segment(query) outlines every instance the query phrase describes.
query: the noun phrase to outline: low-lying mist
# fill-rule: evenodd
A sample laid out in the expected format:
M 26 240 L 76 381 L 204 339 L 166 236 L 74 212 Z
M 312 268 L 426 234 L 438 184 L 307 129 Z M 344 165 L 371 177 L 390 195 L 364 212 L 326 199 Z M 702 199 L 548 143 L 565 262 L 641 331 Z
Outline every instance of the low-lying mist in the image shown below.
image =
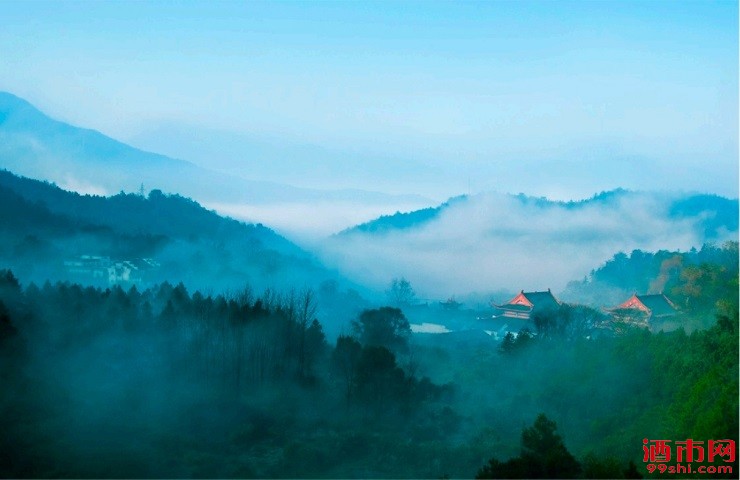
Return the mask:
M 411 282 L 422 296 L 441 298 L 476 291 L 491 291 L 499 289 L 546 289 L 561 290 L 569 280 L 582 278 L 617 252 L 638 249 L 651 250 L 668 249 L 685 250 L 700 246 L 708 240 L 736 239 L 738 232 L 720 228 L 708 239 L 703 224 L 713 212 L 677 216 L 671 214 L 670 207 L 680 194 L 626 192 L 603 200 L 574 203 L 558 203 L 499 194 L 480 194 L 452 204 L 431 221 L 409 228 L 367 233 L 355 230 L 331 237 L 323 246 L 320 257 L 328 264 L 334 266 L 355 280 L 380 288 L 388 285 L 391 278 L 403 276 Z
M 368 221 L 394 210 L 411 210 L 427 206 L 422 200 L 412 202 L 405 199 L 396 201 L 388 200 L 375 202 L 359 199 L 355 201 L 332 201 L 324 200 L 293 202 L 278 202 L 267 204 L 253 204 L 239 203 L 233 204 L 210 202 L 206 205 L 224 215 L 250 222 L 264 223 L 284 235 L 304 245 L 311 247 L 333 233 L 352 225 Z

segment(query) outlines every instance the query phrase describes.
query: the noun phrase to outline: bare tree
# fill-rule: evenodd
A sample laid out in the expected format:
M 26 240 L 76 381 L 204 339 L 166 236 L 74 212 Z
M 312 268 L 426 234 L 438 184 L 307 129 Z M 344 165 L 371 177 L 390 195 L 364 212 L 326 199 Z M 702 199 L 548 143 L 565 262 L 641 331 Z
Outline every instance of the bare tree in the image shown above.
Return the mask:
M 403 277 L 399 278 L 394 278 L 391 283 L 389 290 L 386 292 L 392 304 L 398 307 L 410 306 L 415 302 L 416 295 L 409 281 Z

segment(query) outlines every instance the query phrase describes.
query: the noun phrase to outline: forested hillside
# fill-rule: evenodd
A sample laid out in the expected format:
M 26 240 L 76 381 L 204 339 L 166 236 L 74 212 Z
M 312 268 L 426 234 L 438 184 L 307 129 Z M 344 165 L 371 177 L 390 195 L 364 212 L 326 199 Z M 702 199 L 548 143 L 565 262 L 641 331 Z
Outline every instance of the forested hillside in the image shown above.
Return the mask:
M 400 353 L 408 351 L 409 325 L 399 309 L 367 310 L 356 319 L 355 337 L 343 336 L 330 346 L 316 317 L 317 306 L 314 291 L 268 291 L 256 296 L 248 287 L 229 296 L 190 294 L 184 286 L 165 283 L 146 290 L 98 289 L 61 283 L 22 287 L 10 271 L 0 272 L 0 373 L 4 387 L 0 396 L 2 438 L 0 472 L 9 477 L 203 477 L 394 476 L 403 469 L 410 477 L 422 462 L 404 467 L 396 461 L 383 466 L 381 461 L 402 438 L 442 438 L 446 423 L 456 419 L 450 410 L 451 387 L 434 384 L 401 367 Z M 386 329 L 388 319 L 396 322 L 391 330 Z M 362 428 L 371 418 L 375 428 Z
M 633 293 L 665 293 L 684 314 L 683 325 L 691 328 L 709 326 L 701 323 L 705 311 L 728 316 L 736 302 L 738 291 L 738 241 L 724 243 L 720 246 L 706 243 L 700 250 L 692 249 L 687 252 L 661 250 L 657 252 L 633 251 L 629 254 L 620 252 L 600 267 L 593 270 L 587 278 L 569 283 L 562 297 L 567 300 L 599 306 L 615 306 L 625 300 Z
M 227 295 L 209 294 L 166 283 L 145 289 L 95 288 L 66 283 L 37 285 L 19 280 L 7 269 L 0 274 L 0 372 L 4 385 L 0 398 L 3 438 L 0 470 L 8 477 L 364 477 L 381 478 L 500 477 L 529 478 L 548 477 L 629 478 L 647 474 L 642 451 L 643 438 L 682 440 L 738 439 L 738 335 L 737 276 L 679 277 L 674 288 L 697 287 L 692 316 L 710 327 L 687 334 L 682 328 L 665 334 L 630 327 L 589 339 L 580 328 L 560 328 L 560 322 L 579 318 L 574 315 L 539 318 L 536 330 L 498 343 L 469 340 L 427 342 L 412 333 L 403 311 L 392 307 L 365 309 L 336 340 L 326 340 L 316 305 L 317 293 L 311 290 L 257 290 L 247 287 Z M 706 256 L 701 271 L 723 271 L 735 243 Z M 738 467 L 717 456 L 714 465 Z M 735 473 L 714 476 L 734 478 Z
M 149 257 L 161 266 L 149 272 L 148 280 L 153 282 L 168 280 L 202 288 L 209 286 L 220 290 L 239 287 L 247 282 L 259 287 L 297 285 L 317 285 L 325 280 L 337 280 L 338 276 L 327 271 L 309 254 L 268 228 L 258 224 L 247 224 L 223 217 L 205 209 L 193 200 L 155 190 L 146 195 L 121 193 L 111 197 L 83 195 L 63 190 L 52 184 L 16 176 L 6 171 L 0 172 L 0 265 L 11 268 L 26 279 L 42 282 L 46 279 L 70 279 L 63 262 L 83 255 L 108 257 L 115 261 Z

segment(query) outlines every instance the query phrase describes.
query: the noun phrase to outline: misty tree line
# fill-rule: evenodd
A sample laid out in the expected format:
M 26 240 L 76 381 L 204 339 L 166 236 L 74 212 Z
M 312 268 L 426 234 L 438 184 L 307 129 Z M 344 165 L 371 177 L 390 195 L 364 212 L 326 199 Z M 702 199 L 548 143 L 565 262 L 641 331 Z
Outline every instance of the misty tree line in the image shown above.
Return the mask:
M 406 353 L 411 332 L 407 319 L 399 309 L 388 307 L 363 311 L 354 323 L 353 336 L 340 336 L 333 349 L 328 345 L 321 325 L 316 317 L 317 306 L 315 294 L 310 290 L 279 292 L 270 288 L 257 297 L 249 287 L 227 295 L 205 296 L 197 291 L 190 295 L 182 282 L 174 286 L 166 282 L 141 292 L 134 286 L 125 292 L 119 285 L 105 290 L 66 283 L 46 283 L 40 288 L 33 284 L 24 289 L 10 271 L 0 271 L 0 310 L 3 338 L 11 337 L 20 328 L 33 347 L 71 349 L 85 346 L 93 337 L 115 333 L 130 335 L 144 334 L 150 339 L 156 339 L 159 352 L 165 354 L 173 371 L 197 377 L 242 393 L 245 387 L 286 380 L 294 380 L 309 385 L 323 379 L 332 384 L 341 384 L 348 402 L 373 395 L 387 399 L 399 398 L 420 400 L 427 396 L 439 396 L 440 390 L 426 379 L 418 381 L 398 366 L 396 355 Z
M 157 339 L 178 371 L 184 371 L 178 363 L 186 360 L 190 375 L 199 375 L 231 385 L 238 391 L 243 383 L 259 383 L 294 375 L 309 379 L 316 358 L 326 346 L 321 326 L 313 317 L 315 306 L 311 291 L 281 295 L 269 290 L 259 299 L 254 299 L 248 289 L 230 296 L 205 297 L 198 292 L 190 296 L 182 283 L 172 287 L 168 282 L 140 293 L 135 286 L 125 292 L 119 285 L 106 290 L 65 283 L 45 284 L 40 288 L 31 283 L 24 291 L 10 271 L 0 272 L 3 293 L 0 305 L 11 308 L 13 327 L 22 329 L 33 346 L 70 349 L 84 346 L 94 337 L 118 332 L 130 335 L 145 333 Z
M 4 337 L 11 337 L 20 331 L 28 346 L 35 349 L 70 350 L 86 347 L 93 338 L 119 334 L 154 344 L 156 359 L 164 357 L 173 375 L 190 376 L 231 391 L 238 397 L 253 388 L 282 381 L 295 381 L 307 387 L 322 381 L 323 386 L 341 390 L 348 405 L 362 402 L 384 408 L 402 406 L 406 412 L 416 403 L 428 398 L 438 398 L 450 389 L 433 385 L 428 379 L 416 380 L 411 369 L 403 370 L 396 357 L 406 353 L 411 332 L 408 321 L 400 309 L 389 307 L 364 310 L 354 322 L 352 335 L 341 335 L 332 349 L 327 342 L 321 325 L 316 317 L 317 304 L 314 292 L 310 290 L 280 292 L 270 289 L 257 297 L 250 288 L 228 294 L 205 296 L 199 292 L 190 294 L 182 283 L 174 286 L 166 282 L 141 292 L 135 286 L 126 291 L 119 286 L 103 289 L 66 283 L 46 283 L 40 288 L 33 284 L 24 289 L 10 271 L 0 271 L 0 309 Z M 133 350 L 123 355 L 147 355 L 146 351 Z
M 557 308 L 547 309 L 534 312 L 532 316 L 532 322 L 535 332 L 525 327 L 516 335 L 511 332 L 507 332 L 499 347 L 500 353 L 511 354 L 522 350 L 538 341 L 548 341 L 573 342 L 590 337 L 598 333 L 598 329 L 610 323 L 609 316 L 593 308 L 583 305 L 573 305 L 564 303 Z
M 494 457 L 477 472 L 476 479 L 517 478 L 522 479 L 553 478 L 615 479 L 613 478 L 640 479 L 644 476 L 638 470 L 636 464 L 631 460 L 624 470 L 619 461 L 613 458 L 602 459 L 591 453 L 580 462 L 568 451 L 564 441 L 557 431 L 557 423 L 540 413 L 531 427 L 523 428 L 521 439 L 521 454 L 506 461 L 501 461 Z
M 372 418 L 377 425 L 408 422 L 424 411 L 423 404 L 451 398 L 451 387 L 434 385 L 428 378 L 417 378 L 411 361 L 402 365 L 401 358 L 407 358 L 410 327 L 401 310 L 389 307 L 365 310 L 356 318 L 351 334 L 340 336 L 334 346 L 328 344 L 316 315 L 316 300 L 312 290 L 267 291 L 257 296 L 249 289 L 214 296 L 188 292 L 184 285 L 164 283 L 142 291 L 117 287 L 103 289 L 66 283 L 23 286 L 8 269 L 0 273 L 0 354 L 3 360 L 0 372 L 8 387 L 0 398 L 2 412 L 18 411 L 1 422 L 8 436 L 1 446 L 0 470 L 13 475 L 47 476 L 61 453 L 40 435 L 50 425 L 66 425 L 74 415 L 88 415 L 86 406 L 118 405 L 116 414 L 132 423 L 157 421 L 155 413 L 137 413 L 132 406 L 154 402 L 152 395 L 162 395 L 172 402 L 171 410 L 185 416 L 203 402 L 206 409 L 219 408 L 240 411 L 267 395 L 274 402 L 265 415 L 251 410 L 237 415 L 238 421 L 227 430 L 251 423 L 268 425 L 287 414 L 296 417 L 288 422 L 307 422 L 313 411 L 333 410 L 334 421 Z M 244 437 L 260 443 L 279 436 L 281 449 L 290 442 L 279 432 Z M 295 411 L 288 400 L 291 396 L 304 397 L 305 411 Z M 30 453 L 44 444 L 51 452 L 33 459 Z M 47 399 L 56 396 L 73 402 L 49 404 Z M 292 468 L 282 465 L 270 471 L 269 477 Z M 108 418 L 99 420 L 104 425 L 116 419 Z M 66 432 L 54 436 L 66 438 Z M 173 475 L 166 469 L 162 475 Z
M 696 291 L 686 287 L 692 284 L 691 279 L 702 275 L 697 272 L 713 270 L 715 278 L 718 274 L 722 277 L 714 279 L 715 287 L 719 287 L 719 281 L 732 279 L 733 274 L 737 275 L 738 241 L 727 241 L 720 245 L 708 243 L 698 250 L 693 248 L 686 252 L 675 252 L 663 250 L 653 253 L 640 250 L 635 250 L 628 254 L 621 252 L 617 254 L 603 266 L 591 272 L 590 281 L 606 283 L 629 290 L 635 288 L 639 292 L 653 291 L 657 293 L 662 291 L 670 295 L 680 297 L 699 297 Z M 682 304 L 692 304 L 683 300 Z M 702 308 L 700 303 L 696 308 Z
M 616 305 L 634 293 L 664 293 L 688 316 L 702 316 L 706 311 L 717 307 L 716 302 L 737 297 L 738 283 L 738 241 L 728 241 L 721 244 L 707 243 L 697 250 L 693 248 L 686 252 L 661 250 L 653 253 L 635 249 L 629 254 L 622 252 L 616 254 L 602 266 L 593 270 L 581 281 L 569 282 L 564 295 L 575 298 L 593 305 Z M 730 311 L 733 305 L 724 305 L 724 311 Z

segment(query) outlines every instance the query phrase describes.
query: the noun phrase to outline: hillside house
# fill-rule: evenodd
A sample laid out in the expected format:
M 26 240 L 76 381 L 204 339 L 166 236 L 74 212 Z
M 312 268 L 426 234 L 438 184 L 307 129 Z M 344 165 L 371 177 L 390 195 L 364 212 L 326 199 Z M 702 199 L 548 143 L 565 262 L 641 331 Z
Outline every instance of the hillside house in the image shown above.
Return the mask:
M 550 289 L 546 291 L 535 292 L 526 292 L 522 291 L 508 302 L 501 305 L 492 304 L 496 310 L 495 316 L 525 320 L 530 320 L 533 314 L 538 311 L 553 310 L 560 307 L 560 301 L 555 298 Z
M 108 281 L 110 285 L 123 284 L 137 284 L 141 283 L 142 279 L 141 273 L 138 267 L 133 262 L 124 260 L 125 261 L 116 262 L 111 264 L 108 269 Z
M 611 309 L 607 309 L 607 312 L 616 320 L 643 326 L 648 326 L 651 321 L 668 318 L 674 316 L 678 313 L 676 306 L 663 293 L 646 295 L 638 295 L 635 293 L 627 300 L 618 306 Z
M 107 278 L 110 261 L 110 257 L 87 255 L 83 255 L 73 259 L 66 260 L 62 263 L 69 275 L 75 280 L 85 279 L 86 280 L 95 280 Z
M 129 260 L 113 260 L 109 257 L 103 256 L 83 255 L 63 262 L 64 268 L 72 281 L 99 286 L 114 285 L 141 285 L 149 273 L 159 268 L 159 263 L 149 258 L 145 258 Z

